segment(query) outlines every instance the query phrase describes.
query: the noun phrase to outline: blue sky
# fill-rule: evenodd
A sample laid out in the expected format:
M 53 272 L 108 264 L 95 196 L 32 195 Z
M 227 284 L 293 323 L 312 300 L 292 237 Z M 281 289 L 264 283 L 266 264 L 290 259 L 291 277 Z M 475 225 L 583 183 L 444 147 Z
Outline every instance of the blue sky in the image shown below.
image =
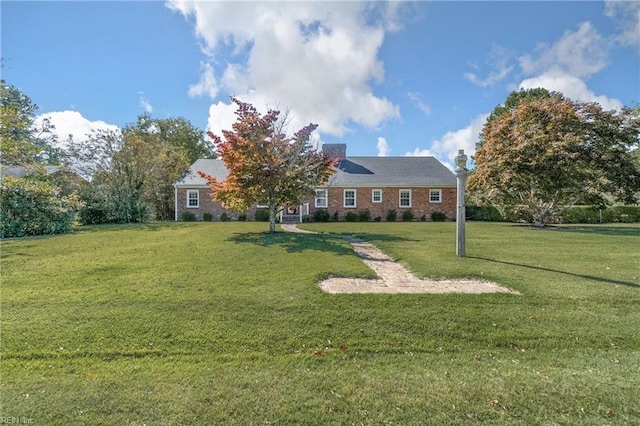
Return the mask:
M 609 1 L 535 2 L 308 2 L 221 2 L 151 1 L 65 2 L 1 1 L 1 26 L 2 78 L 19 88 L 39 106 L 40 118 L 49 117 L 63 140 L 70 132 L 79 140 L 92 129 L 129 124 L 146 111 L 159 118 L 183 116 L 199 128 L 219 133 L 232 125 L 235 109 L 228 99 L 232 94 L 266 111 L 267 106 L 288 111 L 292 131 L 310 122 L 320 124 L 316 137 L 322 142 L 347 144 L 349 156 L 433 155 L 450 165 L 458 148 L 472 154 L 485 117 L 513 90 L 538 86 L 560 91 L 572 99 L 600 102 L 607 110 L 640 102 L 640 2 Z

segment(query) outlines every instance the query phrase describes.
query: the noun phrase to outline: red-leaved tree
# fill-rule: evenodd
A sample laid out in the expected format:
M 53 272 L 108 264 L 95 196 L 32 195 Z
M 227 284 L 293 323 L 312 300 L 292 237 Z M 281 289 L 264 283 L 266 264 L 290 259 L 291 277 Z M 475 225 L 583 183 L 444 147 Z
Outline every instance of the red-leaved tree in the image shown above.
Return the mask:
M 208 131 L 217 148 L 217 155 L 224 163 L 229 172 L 225 181 L 219 182 L 213 177 L 202 172 L 198 173 L 206 179 L 212 190 L 212 198 L 230 210 L 241 212 L 256 204 L 269 205 L 269 233 L 275 232 L 275 220 L 277 212 L 286 205 L 299 203 L 302 197 L 312 194 L 314 188 L 324 184 L 334 171 L 335 160 L 327 154 L 315 151 L 310 143 L 310 135 L 318 126 L 310 123 L 289 137 L 285 134 L 286 117 L 281 118 L 279 111 L 270 110 L 263 116 L 251 105 L 232 96 L 231 100 L 239 107 L 236 112 L 237 120 L 232 126 L 233 130 L 222 130 L 223 138 Z

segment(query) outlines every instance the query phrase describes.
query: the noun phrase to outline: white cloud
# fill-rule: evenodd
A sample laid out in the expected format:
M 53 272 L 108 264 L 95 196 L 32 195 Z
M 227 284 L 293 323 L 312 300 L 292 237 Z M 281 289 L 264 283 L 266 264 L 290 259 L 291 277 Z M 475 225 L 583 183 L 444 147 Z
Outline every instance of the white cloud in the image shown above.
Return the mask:
M 640 54 L 640 2 L 634 1 L 605 0 L 605 15 L 616 20 L 621 32 L 615 37 L 616 41 L 623 45 L 635 46 Z
M 428 117 L 431 113 L 431 107 L 425 102 L 421 93 L 417 92 L 409 92 L 407 95 L 414 105 L 417 108 L 423 112 Z
M 214 74 L 214 70 L 211 64 L 203 63 L 201 66 L 201 74 L 199 82 L 189 87 L 188 94 L 191 97 L 195 97 L 205 95 L 209 96 L 211 99 L 215 99 L 219 91 L 218 83 Z
M 475 152 L 476 145 L 479 140 L 479 136 L 488 117 L 488 114 L 480 114 L 473 119 L 467 127 L 454 131 L 448 132 L 441 138 L 432 142 L 430 148 L 417 148 L 410 152 L 405 153 L 406 156 L 434 156 L 453 171 L 455 164 L 455 158 L 458 154 L 458 150 L 463 149 L 470 158 Z
M 545 88 L 551 91 L 556 91 L 573 100 L 585 102 L 598 102 L 604 110 L 620 109 L 623 105 L 619 100 L 601 95 L 599 96 L 589 89 L 584 81 L 572 75 L 563 72 L 559 70 L 552 70 L 539 76 L 527 79 L 520 83 L 519 89 L 528 89 L 540 87 Z
M 526 75 L 542 74 L 550 69 L 556 69 L 579 78 L 586 78 L 604 69 L 607 64 L 607 57 L 609 46 L 607 42 L 592 26 L 590 22 L 582 22 L 575 32 L 566 31 L 560 39 L 550 46 L 543 43 L 539 44 L 533 53 L 524 55 L 519 58 L 520 66 Z
M 153 108 L 149 101 L 146 97 L 144 93 L 145 92 L 140 91 L 139 93 L 138 91 L 140 106 L 143 108 L 145 112 L 149 114 L 153 112 Z
M 37 116 L 35 122 L 36 126 L 41 126 L 43 119 L 48 119 L 56 128 L 51 132 L 57 137 L 58 147 L 66 148 L 65 143 L 70 135 L 77 141 L 83 140 L 86 136 L 96 130 L 108 130 L 119 131 L 118 125 L 109 124 L 101 120 L 95 121 L 91 121 L 82 116 L 78 111 L 67 111 L 48 112 L 47 113 Z
M 236 117 L 235 113 L 236 109 L 236 104 L 227 104 L 219 101 L 217 104 L 212 104 L 209 109 L 209 115 L 207 127 L 207 130 L 222 138 L 223 138 L 222 130 L 232 130 L 232 124 L 236 122 Z
M 513 71 L 514 67 L 513 65 L 509 64 L 509 55 L 506 49 L 496 44 L 494 44 L 488 58 L 492 70 L 486 78 L 482 79 L 475 73 L 468 72 L 463 74 L 463 77 L 479 87 L 488 87 L 496 85 L 505 79 Z M 477 63 L 472 62 L 468 64 L 474 69 L 479 70 L 480 68 Z
M 384 81 L 384 66 L 378 58 L 378 53 L 387 31 L 397 29 L 400 4 L 351 2 L 191 2 L 174 0 L 168 3 L 169 7 L 193 19 L 196 33 L 204 43 L 204 49 L 215 63 L 223 63 L 222 77 L 216 79 L 215 70 L 206 70 L 210 82 L 217 81 L 218 93 L 226 92 L 258 107 L 268 104 L 291 109 L 292 127 L 297 128 L 310 122 L 318 123 L 320 132 L 340 136 L 348 132 L 351 122 L 375 130 L 387 120 L 400 117 L 399 107 L 389 100 L 374 94 L 372 84 Z M 215 116 L 209 116 L 210 129 L 222 127 Z M 200 82 L 189 89 L 197 93 Z M 213 111 L 222 108 L 218 102 Z
M 376 147 L 377 147 L 378 152 L 377 156 L 381 157 L 385 157 L 389 155 L 390 153 L 390 149 L 388 144 L 385 138 L 383 137 L 378 137 L 377 143 Z

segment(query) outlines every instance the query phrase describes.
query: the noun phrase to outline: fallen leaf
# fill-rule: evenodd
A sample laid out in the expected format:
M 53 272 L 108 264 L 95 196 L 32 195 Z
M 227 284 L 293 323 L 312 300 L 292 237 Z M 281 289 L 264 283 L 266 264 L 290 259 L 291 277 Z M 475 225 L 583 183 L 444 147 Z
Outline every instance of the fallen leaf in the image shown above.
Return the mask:
M 323 354 L 323 352 L 321 351 L 316 351 L 315 350 L 314 355 L 318 356 L 322 356 Z
M 347 351 L 348 349 L 349 348 L 345 345 L 343 345 L 339 348 L 343 351 Z

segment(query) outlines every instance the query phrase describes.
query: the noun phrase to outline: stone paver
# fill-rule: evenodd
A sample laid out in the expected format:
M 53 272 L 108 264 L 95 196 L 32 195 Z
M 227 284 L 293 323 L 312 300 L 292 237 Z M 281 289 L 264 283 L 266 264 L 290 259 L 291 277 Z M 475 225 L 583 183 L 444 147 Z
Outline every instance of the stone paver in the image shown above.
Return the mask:
M 324 280 L 318 284 L 324 292 L 333 293 L 451 293 L 455 292 L 462 293 L 486 293 L 495 292 L 515 294 L 519 292 L 498 285 L 492 282 L 481 280 L 459 279 L 448 279 L 438 280 L 420 279 L 416 277 L 401 264 L 394 261 L 372 244 L 355 238 L 346 238 L 362 261 L 375 272 L 380 279 L 339 278 L 335 277 Z M 298 232 L 309 233 L 310 231 L 301 230 L 294 225 L 281 225 L 282 229 L 289 232 Z

